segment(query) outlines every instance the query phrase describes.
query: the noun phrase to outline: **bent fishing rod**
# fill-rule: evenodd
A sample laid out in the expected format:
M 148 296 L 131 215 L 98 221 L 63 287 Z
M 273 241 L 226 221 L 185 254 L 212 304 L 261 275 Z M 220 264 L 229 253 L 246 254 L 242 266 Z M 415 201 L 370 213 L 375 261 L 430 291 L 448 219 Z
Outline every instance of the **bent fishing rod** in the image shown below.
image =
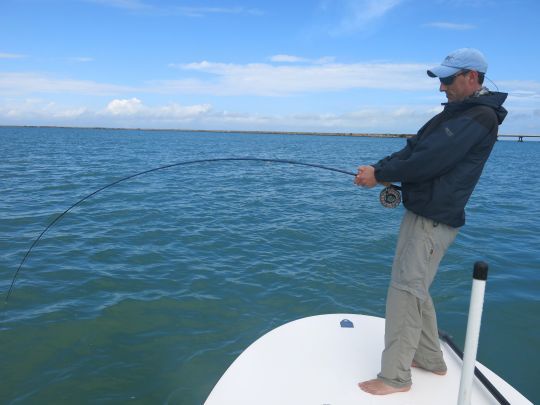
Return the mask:
M 87 195 L 79 200 L 53 219 L 38 236 L 27 251 L 17 269 L 12 279 L 5 301 L 7 303 L 13 291 L 18 274 L 34 248 L 45 234 L 49 230 L 74 208 L 99 193 L 118 184 L 140 176 L 166 169 L 181 166 L 204 163 L 210 163 L 232 161 L 249 161 L 297 165 L 346 174 L 355 177 L 356 173 L 340 169 L 330 167 L 318 164 L 307 163 L 293 160 L 279 159 L 244 157 L 227 157 L 223 158 L 216 158 L 184 161 L 158 167 L 133 174 L 117 180 L 98 189 Z M 401 202 L 400 186 L 385 183 L 385 188 L 380 192 L 379 199 L 382 205 L 387 208 L 396 208 Z M 482 383 L 501 405 L 509 405 L 509 403 L 485 376 L 475 367 L 475 375 L 479 378 Z M 440 332 L 439 337 L 446 342 L 459 357 L 463 360 L 463 354 L 447 333 Z
M 314 168 L 356 176 L 356 173 L 340 169 L 330 167 L 318 164 L 307 163 L 293 160 L 279 159 L 244 157 L 225 157 L 223 158 L 216 158 L 184 161 L 163 166 L 139 172 L 125 177 L 115 181 L 100 188 L 87 195 L 79 200 L 53 219 L 38 236 L 27 251 L 19 265 L 12 279 L 5 301 L 7 303 L 13 291 L 15 283 L 21 269 L 32 251 L 44 235 L 68 213 L 74 208 L 99 193 L 118 184 L 140 176 L 170 168 L 195 164 L 223 162 L 230 161 L 250 161 L 270 163 L 277 163 L 304 166 Z M 401 203 L 400 187 L 392 184 L 390 184 L 381 191 L 379 198 L 382 205 L 388 208 L 395 208 Z

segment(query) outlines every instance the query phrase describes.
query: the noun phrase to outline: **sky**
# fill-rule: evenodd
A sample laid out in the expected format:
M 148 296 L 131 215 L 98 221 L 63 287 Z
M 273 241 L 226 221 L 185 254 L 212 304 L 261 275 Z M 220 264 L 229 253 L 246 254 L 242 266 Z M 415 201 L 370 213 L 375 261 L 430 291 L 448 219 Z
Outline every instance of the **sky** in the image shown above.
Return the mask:
M 35 125 L 180 129 L 290 131 L 377 133 L 415 133 L 431 117 L 440 111 L 446 98 L 439 90 L 439 80 L 426 76 L 426 70 L 440 63 L 448 53 L 458 48 L 471 47 L 481 50 L 489 63 L 486 84 L 489 89 L 510 93 L 504 107 L 510 112 L 499 130 L 501 134 L 540 135 L 540 2 L 536 0 L 270 0 L 189 0 L 0 0 L 0 125 Z

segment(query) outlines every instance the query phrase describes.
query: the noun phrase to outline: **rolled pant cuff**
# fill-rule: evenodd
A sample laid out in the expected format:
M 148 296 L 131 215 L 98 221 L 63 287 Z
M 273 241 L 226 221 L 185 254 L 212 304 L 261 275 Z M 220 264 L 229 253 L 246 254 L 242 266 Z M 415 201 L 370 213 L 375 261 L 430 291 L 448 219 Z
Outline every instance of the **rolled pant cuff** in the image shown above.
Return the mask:
M 413 361 L 421 368 L 433 372 L 447 372 L 447 367 L 443 357 L 442 351 L 428 353 L 424 350 L 417 350 L 414 357 Z
M 383 376 L 379 373 L 377 376 L 378 379 L 382 381 L 386 384 L 390 386 L 395 388 L 399 388 L 408 387 L 412 385 L 412 381 L 411 380 L 405 381 L 398 381 L 391 379 L 389 379 Z
M 427 361 L 418 361 L 417 359 L 413 360 L 416 362 L 419 367 L 425 370 L 433 372 L 445 372 L 447 371 L 447 367 L 445 363 L 440 361 L 431 361 L 433 362 Z

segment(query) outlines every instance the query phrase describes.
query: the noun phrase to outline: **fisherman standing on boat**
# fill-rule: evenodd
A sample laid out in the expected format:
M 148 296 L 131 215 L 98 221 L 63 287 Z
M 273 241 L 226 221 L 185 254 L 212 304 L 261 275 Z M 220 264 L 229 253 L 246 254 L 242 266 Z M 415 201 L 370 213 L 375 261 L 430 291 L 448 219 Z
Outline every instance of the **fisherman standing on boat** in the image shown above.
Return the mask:
M 401 182 L 404 204 L 406 211 L 401 224 L 386 303 L 385 346 L 381 361 L 381 370 L 376 379 L 359 383 L 360 389 L 372 394 L 382 395 L 410 390 L 411 384 L 411 366 L 425 369 L 439 375 L 446 375 L 446 367 L 439 344 L 436 316 L 429 290 L 441 260 L 465 221 L 465 206 L 479 178 L 496 140 L 499 127 L 507 113 L 502 105 L 508 94 L 490 91 L 482 85 L 488 64 L 481 52 L 464 47 L 449 54 L 440 65 L 427 71 L 428 76 L 440 78 L 440 91 L 446 93 L 448 103 L 443 103 L 444 109 L 424 125 L 413 138 L 408 139 L 404 148 L 372 165 L 360 166 L 355 181 L 358 186 L 371 187 L 381 183 Z

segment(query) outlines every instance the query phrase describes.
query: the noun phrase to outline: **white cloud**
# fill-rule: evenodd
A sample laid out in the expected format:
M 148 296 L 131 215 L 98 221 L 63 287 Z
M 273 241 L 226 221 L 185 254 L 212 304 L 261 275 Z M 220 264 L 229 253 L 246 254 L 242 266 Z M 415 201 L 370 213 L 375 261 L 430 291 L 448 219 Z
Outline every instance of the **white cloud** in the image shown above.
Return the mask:
M 37 98 L 32 98 L 19 101 L 8 100 L 4 104 L 0 104 L 0 116 L 10 122 L 17 121 L 27 122 L 33 120 L 48 119 L 53 120 L 76 119 L 86 114 L 89 110 L 85 107 L 62 107 L 51 101 Z
M 265 14 L 262 10 L 254 8 L 248 8 L 240 6 L 222 7 L 198 6 L 169 6 L 150 4 L 150 2 L 142 0 L 85 0 L 88 2 L 100 4 L 106 6 L 132 11 L 139 12 L 151 13 L 156 15 L 169 16 L 181 15 L 187 17 L 205 17 L 214 14 L 223 14 L 227 15 L 236 14 L 261 15 Z
M 335 57 L 329 56 L 322 57 L 317 59 L 311 59 L 292 55 L 282 54 L 277 54 L 279 55 L 274 55 L 269 58 L 271 62 L 284 63 L 296 63 L 319 64 L 326 64 L 331 63 L 335 61 Z
M 433 65 L 373 62 L 349 63 L 324 62 L 280 53 L 273 63 L 234 64 L 205 61 L 178 65 L 178 80 L 153 80 L 130 86 L 58 77 L 35 73 L 0 73 L 0 122 L 7 124 L 32 125 L 124 126 L 129 127 L 221 129 L 315 131 L 323 129 L 332 132 L 413 132 L 436 112 L 443 97 L 436 92 L 437 81 L 426 76 L 425 69 Z M 505 133 L 535 133 L 539 124 L 537 112 L 540 108 L 540 82 L 511 80 L 497 83 L 502 92 L 510 92 L 506 107 L 510 113 L 502 129 Z M 188 105 L 158 101 L 165 95 L 176 98 L 196 95 L 198 101 Z M 388 92 L 395 106 L 382 106 L 381 100 L 387 96 L 379 92 Z M 246 100 L 248 104 L 243 107 L 235 107 Z M 348 103 L 362 108 L 345 107 Z M 269 96 L 287 99 L 264 99 Z M 347 100 L 338 103 L 331 93 L 340 100 Z M 313 99 L 320 100 L 311 105 Z
M 6 53 L 0 52 L 0 59 L 19 59 L 24 58 L 27 56 L 22 54 Z
M 341 18 L 337 25 L 329 31 L 332 35 L 339 35 L 348 34 L 359 31 L 364 31 L 369 28 L 372 24 L 382 19 L 387 14 L 398 6 L 403 0 L 341 0 L 330 4 L 341 8 Z M 326 4 L 328 8 L 328 1 Z
M 93 3 L 101 4 L 112 7 L 125 9 L 130 10 L 139 10 L 152 9 L 153 7 L 144 1 L 138 0 L 86 0 L 86 2 Z
M 7 100 L 0 101 L 0 121 L 6 125 L 51 125 L 117 127 L 136 128 L 241 130 L 276 131 L 291 131 L 385 133 L 414 133 L 431 117 L 441 111 L 441 107 L 430 104 L 412 106 L 405 104 L 399 104 L 380 106 L 368 105 L 342 112 L 298 113 L 294 112 L 266 114 L 258 112 L 252 113 L 239 111 L 217 110 L 208 104 L 181 105 L 174 103 L 165 105 L 147 106 L 138 98 L 111 100 L 104 109 L 92 110 L 83 106 L 64 106 L 45 99 L 27 99 L 22 102 Z M 509 100 L 507 108 L 511 111 L 500 131 L 504 134 L 536 134 L 540 119 L 538 103 L 534 106 L 516 103 Z
M 138 98 L 111 100 L 104 109 L 91 109 L 81 106 L 66 106 L 40 98 L 30 98 L 20 101 L 11 99 L 0 101 L 0 119 L 4 124 L 23 125 L 59 125 L 120 127 L 161 128 L 178 128 L 187 123 L 213 116 L 211 104 L 180 105 L 175 103 L 165 105 L 147 106 Z
M 40 97 L 46 94 L 55 95 L 110 97 L 125 100 L 136 94 L 206 95 L 219 97 L 234 96 L 277 96 L 281 97 L 306 95 L 316 93 L 341 92 L 361 89 L 411 92 L 434 91 L 434 81 L 425 75 L 425 70 L 431 66 L 420 64 L 367 62 L 346 64 L 340 63 L 320 63 L 316 60 L 311 60 L 289 55 L 276 55 L 278 60 L 287 60 L 292 61 L 287 63 L 267 63 L 233 64 L 205 61 L 178 65 L 174 65 L 180 72 L 179 78 L 172 80 L 155 80 L 129 86 L 66 78 L 59 78 L 37 73 L 0 73 L 0 97 Z M 502 91 L 508 91 L 514 97 L 535 98 L 540 96 L 540 83 L 535 81 L 502 81 L 498 83 Z M 302 60 L 309 61 L 293 63 Z
M 344 113 L 305 113 L 299 114 L 294 112 L 283 114 L 248 113 L 239 111 L 215 111 L 210 104 L 180 105 L 175 103 L 164 105 L 146 106 L 140 98 L 113 99 L 102 110 L 91 110 L 85 107 L 75 106 L 66 107 L 44 99 L 28 99 L 21 103 L 13 102 L 9 105 L 0 103 L 0 118 L 5 124 L 32 125 L 61 125 L 150 128 L 172 128 L 219 129 L 300 131 L 353 132 L 395 132 L 412 131 L 433 114 L 432 106 L 415 108 L 402 106 L 372 107 L 368 106 Z
M 167 105 L 154 107 L 145 106 L 139 98 L 132 98 L 130 99 L 115 99 L 109 102 L 103 113 L 104 115 L 121 116 L 126 117 L 137 116 L 138 119 L 165 120 L 189 120 L 206 113 L 211 110 L 210 104 L 203 104 L 187 106 L 183 106 L 175 103 Z
M 178 66 L 185 71 L 205 73 L 210 75 L 208 79 L 174 80 L 162 82 L 161 87 L 170 89 L 176 92 L 198 92 L 204 94 L 231 95 L 285 96 L 303 93 L 320 92 L 330 92 L 356 89 L 413 90 L 432 89 L 432 82 L 424 73 L 428 66 L 415 64 L 369 63 L 343 64 L 329 63 L 318 65 L 274 65 L 261 63 L 240 65 L 203 61 Z
M 113 100 L 108 104 L 105 111 L 113 115 L 132 115 L 137 113 L 141 110 L 142 106 L 142 101 L 136 98 L 130 99 L 117 99 Z
M 396 105 L 394 106 L 381 107 L 367 106 L 354 110 L 341 113 L 301 113 L 279 114 L 254 114 L 223 111 L 204 116 L 204 126 L 208 129 L 235 129 L 239 130 L 298 131 L 327 132 L 356 133 L 415 133 L 419 127 L 441 109 L 440 107 L 434 112 L 433 106 L 421 106 L 414 108 Z
M 448 30 L 455 30 L 460 31 L 476 29 L 476 26 L 471 24 L 458 23 L 444 22 L 433 22 L 429 23 L 423 25 L 429 27 Z
M 284 62 L 289 63 L 306 62 L 309 60 L 308 59 L 301 57 L 290 55 L 282 54 L 278 54 L 280 55 L 275 55 L 270 57 L 271 62 Z
M 498 82 L 498 86 L 500 87 L 502 91 L 508 92 L 512 96 L 524 98 L 534 98 L 536 99 L 540 98 L 540 82 L 529 80 L 511 80 L 507 81 L 502 81 Z
M 55 78 L 47 75 L 36 73 L 22 73 L 0 72 L 0 95 L 7 96 L 46 93 L 72 93 L 84 95 L 112 95 L 134 90 L 130 87 L 84 80 L 69 79 L 63 78 Z
M 184 106 L 173 103 L 165 106 L 163 106 L 150 110 L 151 114 L 157 118 L 178 119 L 186 120 L 187 119 L 192 119 L 201 115 L 203 115 L 211 111 L 211 104 L 201 104 L 186 106 Z
M 125 98 L 129 94 L 167 94 L 229 96 L 247 95 L 252 96 L 286 96 L 319 92 L 332 92 L 358 89 L 411 90 L 432 90 L 433 84 L 424 73 L 428 66 L 417 64 L 367 63 L 346 64 L 331 63 L 332 58 L 328 57 L 297 64 L 288 63 L 268 64 L 261 63 L 245 64 L 230 64 L 206 61 L 169 66 L 180 69 L 182 73 L 180 78 L 175 80 L 154 80 L 131 86 L 127 86 L 84 80 L 52 77 L 42 73 L 20 73 L 0 72 L 0 96 L 34 96 L 40 94 L 68 94 L 82 96 L 109 96 Z M 288 61 L 300 60 L 299 57 L 289 56 Z
M 421 125 L 434 115 L 432 106 L 417 106 L 415 109 L 407 106 L 393 105 L 392 106 L 382 107 L 368 106 L 339 114 L 321 114 L 296 117 L 302 119 L 298 122 L 306 126 L 306 122 L 312 122 L 313 128 L 322 128 L 333 129 L 339 132 L 390 133 L 415 133 Z

